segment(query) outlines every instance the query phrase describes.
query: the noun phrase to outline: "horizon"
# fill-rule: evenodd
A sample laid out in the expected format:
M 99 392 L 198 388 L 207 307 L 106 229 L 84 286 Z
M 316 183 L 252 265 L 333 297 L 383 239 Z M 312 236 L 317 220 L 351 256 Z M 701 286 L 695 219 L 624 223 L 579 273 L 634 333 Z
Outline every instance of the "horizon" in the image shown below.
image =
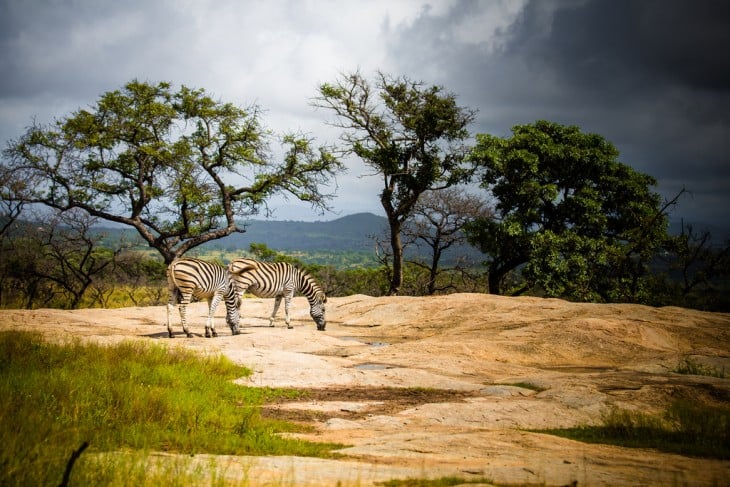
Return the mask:
M 710 232 L 712 239 L 716 245 L 722 242 L 719 241 L 730 239 L 730 225 L 721 225 L 705 222 L 685 222 L 683 217 L 673 219 L 670 215 L 668 218 L 668 231 L 671 235 L 673 230 L 680 232 L 682 225 L 686 228 L 690 225 L 695 232 L 702 232 L 706 231 Z M 344 215 L 337 215 L 333 214 L 331 218 L 323 219 L 301 219 L 261 217 L 254 215 L 250 217 L 238 220 L 239 222 L 290 223 L 331 223 L 339 220 L 362 215 L 368 215 L 383 219 L 387 225 L 387 218 L 383 215 L 379 215 L 370 211 L 357 211 Z M 96 228 L 125 228 L 134 229 L 129 225 L 110 221 L 102 219 L 92 227 Z M 720 232 L 722 236 L 718 235 Z

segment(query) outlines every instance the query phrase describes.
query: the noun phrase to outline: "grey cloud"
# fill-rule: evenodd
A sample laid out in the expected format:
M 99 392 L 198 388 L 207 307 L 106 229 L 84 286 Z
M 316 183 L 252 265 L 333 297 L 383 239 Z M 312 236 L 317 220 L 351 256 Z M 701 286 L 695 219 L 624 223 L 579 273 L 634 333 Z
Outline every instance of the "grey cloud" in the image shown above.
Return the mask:
M 175 25 L 179 13 L 173 8 L 167 8 L 161 2 L 134 1 L 114 2 L 109 1 L 29 2 L 15 1 L 1 2 L 0 16 L 3 20 L 0 32 L 0 69 L 5 74 L 0 79 L 0 97 L 7 98 L 34 96 L 50 91 L 67 96 L 88 97 L 119 86 L 129 79 L 143 77 L 153 63 L 173 63 L 169 58 L 154 56 L 160 46 L 168 43 L 170 36 L 177 35 L 174 29 L 165 26 Z

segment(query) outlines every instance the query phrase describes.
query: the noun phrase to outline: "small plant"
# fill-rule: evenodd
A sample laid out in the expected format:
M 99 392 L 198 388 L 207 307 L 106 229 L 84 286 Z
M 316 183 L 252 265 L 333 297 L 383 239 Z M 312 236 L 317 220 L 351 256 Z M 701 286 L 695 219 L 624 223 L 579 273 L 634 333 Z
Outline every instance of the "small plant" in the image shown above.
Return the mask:
M 680 374 L 705 376 L 721 378 L 726 378 L 724 366 L 721 370 L 713 366 L 704 365 L 689 357 L 684 357 L 673 371 Z

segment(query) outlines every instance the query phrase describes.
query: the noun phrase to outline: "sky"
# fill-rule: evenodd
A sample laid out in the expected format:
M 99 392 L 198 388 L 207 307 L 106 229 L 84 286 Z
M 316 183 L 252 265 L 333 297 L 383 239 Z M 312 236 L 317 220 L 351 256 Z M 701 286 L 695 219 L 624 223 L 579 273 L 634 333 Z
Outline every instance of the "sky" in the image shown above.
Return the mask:
M 244 107 L 256 104 L 264 110 L 264 124 L 276 132 L 303 131 L 321 144 L 337 143 L 339 131 L 331 126 L 332 114 L 310 105 L 319 85 L 356 70 L 372 80 L 377 71 L 439 86 L 456 95 L 458 104 L 478 111 L 469 132 L 508 136 L 512 127 L 542 119 L 580 127 L 584 132 L 597 133 L 618 147 L 620 161 L 658 180 L 653 190 L 670 200 L 684 188 L 688 191 L 670 216 L 698 228 L 730 227 L 727 212 L 730 205 L 730 4 L 724 0 L 360 0 L 0 0 L 0 142 L 3 148 L 34 122 L 44 124 L 94 104 L 103 93 L 117 89 L 133 79 L 206 89 L 214 98 Z M 363 211 L 383 215 L 378 196 L 382 183 L 370 168 L 353 158 L 345 161 L 348 168 L 327 191 L 335 193 L 331 211 L 323 214 L 296 200 L 277 198 L 270 202 L 274 220 L 327 220 Z

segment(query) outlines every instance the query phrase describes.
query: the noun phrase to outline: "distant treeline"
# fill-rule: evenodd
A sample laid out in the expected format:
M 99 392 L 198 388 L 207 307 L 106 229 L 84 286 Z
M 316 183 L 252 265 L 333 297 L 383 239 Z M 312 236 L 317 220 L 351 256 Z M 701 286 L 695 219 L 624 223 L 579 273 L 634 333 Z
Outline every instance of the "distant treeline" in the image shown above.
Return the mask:
M 16 221 L 12 229 L 0 238 L 0 308 L 28 308 L 51 307 L 66 308 L 143 306 L 167 303 L 166 267 L 158 253 L 141 245 L 131 230 L 91 226 Z M 237 257 L 248 256 L 262 260 L 291 262 L 307 270 L 323 285 L 330 297 L 363 294 L 375 296 L 388 295 L 391 269 L 376 251 L 377 234 L 384 220 L 372 214 L 358 214 L 327 222 L 282 222 L 252 221 L 245 234 L 237 234 L 194 249 L 189 255 L 225 264 Z M 730 311 L 730 282 L 727 271 L 727 247 L 716 248 L 698 247 L 703 252 L 679 250 L 655 257 L 644 304 L 681 306 L 717 311 Z M 445 256 L 435 283 L 431 283 L 425 253 L 419 253 L 415 247 L 408 248 L 402 295 L 442 294 L 456 292 L 488 292 L 487 272 L 480 259 L 484 256 L 472 248 L 462 245 Z M 508 277 L 515 288 L 519 286 L 520 276 L 516 272 Z M 688 250 L 697 248 L 696 241 Z
M 371 213 L 357 213 L 329 221 L 317 221 L 313 222 L 291 221 L 250 220 L 245 223 L 246 233 L 236 233 L 204 244 L 192 252 L 196 255 L 213 254 L 217 252 L 227 256 L 246 251 L 253 244 L 263 244 L 273 250 L 296 257 L 304 263 L 345 268 L 356 266 L 372 267 L 381 265 L 376 257 L 376 247 L 378 239 L 383 240 L 387 235 L 387 222 L 385 218 Z M 446 250 L 442 258 L 442 265 L 451 266 L 466 260 L 478 266 L 483 255 L 471 245 L 462 244 Z M 101 238 L 102 244 L 110 248 L 116 246 L 120 242 L 134 242 L 137 237 L 136 231 L 129 228 L 117 228 L 100 226 L 94 229 Z M 428 249 L 418 246 L 414 243 L 405 248 L 406 255 L 410 260 L 430 258 Z

